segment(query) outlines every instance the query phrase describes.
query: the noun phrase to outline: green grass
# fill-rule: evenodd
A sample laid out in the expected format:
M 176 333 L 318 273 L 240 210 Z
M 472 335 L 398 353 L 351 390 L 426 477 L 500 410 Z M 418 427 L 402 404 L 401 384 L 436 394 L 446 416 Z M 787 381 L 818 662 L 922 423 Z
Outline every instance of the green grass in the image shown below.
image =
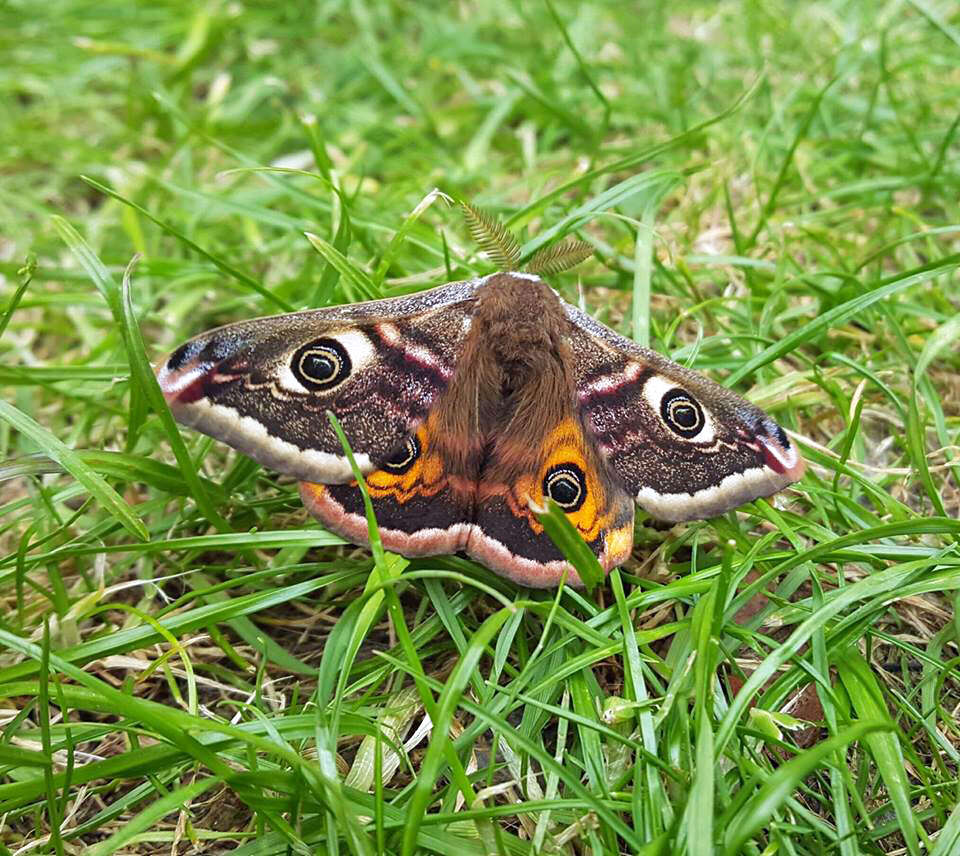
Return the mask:
M 947 2 L 472 3 L 156 4 L 54 0 L 0 7 L 0 704 L 0 853 L 315 853 L 619 853 L 952 854 L 960 849 L 957 600 L 960 587 L 960 14 Z M 413 290 L 490 270 L 434 187 L 492 210 L 518 235 L 524 257 L 565 234 L 592 242 L 594 259 L 552 281 L 603 321 L 731 385 L 773 413 L 802 446 L 810 472 L 794 489 L 716 520 L 663 529 L 640 519 L 633 558 L 594 593 L 521 591 L 458 556 L 414 561 L 347 547 L 304 515 L 293 485 L 169 419 L 149 365 L 189 336 L 226 321 Z

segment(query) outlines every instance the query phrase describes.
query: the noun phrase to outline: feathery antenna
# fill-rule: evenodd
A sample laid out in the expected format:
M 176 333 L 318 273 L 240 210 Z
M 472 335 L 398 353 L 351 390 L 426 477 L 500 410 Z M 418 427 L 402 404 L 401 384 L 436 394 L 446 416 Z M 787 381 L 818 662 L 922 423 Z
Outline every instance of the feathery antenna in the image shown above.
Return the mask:
M 533 274 L 548 275 L 558 274 L 577 265 L 592 255 L 593 251 L 593 246 L 585 241 L 568 238 L 555 245 L 542 248 L 535 253 L 526 266 L 526 270 Z
M 517 270 L 520 258 L 520 247 L 515 237 L 489 213 L 469 203 L 461 202 L 464 219 L 471 235 L 478 245 L 489 257 L 494 264 L 503 271 Z
M 460 205 L 466 225 L 472 237 L 480 248 L 501 271 L 516 271 L 519 267 L 521 249 L 518 241 L 491 213 L 461 200 Z M 526 265 L 526 271 L 540 275 L 554 275 L 570 269 L 583 261 L 593 253 L 593 247 L 585 241 L 568 238 L 557 244 L 539 249 Z

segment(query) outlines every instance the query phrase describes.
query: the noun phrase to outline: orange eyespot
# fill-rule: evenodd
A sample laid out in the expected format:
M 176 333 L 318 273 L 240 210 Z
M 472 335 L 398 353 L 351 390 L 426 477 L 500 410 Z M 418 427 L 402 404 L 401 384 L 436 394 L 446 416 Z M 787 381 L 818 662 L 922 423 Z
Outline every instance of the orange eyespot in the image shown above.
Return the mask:
M 416 436 L 407 437 L 403 445 L 390 459 L 384 462 L 383 469 L 396 474 L 402 474 L 408 471 L 420 456 L 422 451 L 420 443 Z
M 587 457 L 585 440 L 580 425 L 569 419 L 563 422 L 548 435 L 544 445 L 547 455 L 539 484 L 531 492 L 531 497 L 537 505 L 543 505 L 548 496 L 567 514 L 568 518 L 586 541 L 591 542 L 610 525 L 605 492 Z
M 371 498 L 391 497 L 401 504 L 418 495 L 434 495 L 445 486 L 446 480 L 441 459 L 430 448 L 428 425 L 422 425 L 415 435 L 408 437 L 398 451 L 377 470 L 366 476 L 366 482 Z

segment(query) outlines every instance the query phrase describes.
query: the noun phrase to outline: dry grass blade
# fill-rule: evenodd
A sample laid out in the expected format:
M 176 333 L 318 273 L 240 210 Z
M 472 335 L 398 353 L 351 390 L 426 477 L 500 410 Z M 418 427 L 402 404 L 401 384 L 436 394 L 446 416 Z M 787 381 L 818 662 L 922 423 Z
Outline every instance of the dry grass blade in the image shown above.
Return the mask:
M 535 253 L 526 267 L 528 272 L 543 275 L 552 275 L 561 273 L 574 267 L 592 255 L 593 251 L 592 245 L 584 241 L 572 239 L 567 239 L 551 247 L 545 247 Z
M 461 202 L 464 219 L 471 236 L 480 248 L 500 270 L 517 270 L 520 260 L 520 246 L 515 237 L 489 213 L 469 203 Z

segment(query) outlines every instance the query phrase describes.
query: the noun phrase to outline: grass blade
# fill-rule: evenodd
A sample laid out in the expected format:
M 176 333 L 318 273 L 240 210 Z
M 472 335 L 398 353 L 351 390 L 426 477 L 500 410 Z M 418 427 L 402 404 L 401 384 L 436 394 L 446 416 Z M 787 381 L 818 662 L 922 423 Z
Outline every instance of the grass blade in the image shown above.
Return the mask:
M 633 175 L 613 185 L 590 199 L 566 215 L 552 226 L 542 231 L 520 248 L 520 261 L 530 258 L 536 251 L 560 237 L 574 231 L 600 214 L 637 197 L 641 198 L 643 205 L 654 205 L 682 181 L 682 174 L 667 170 L 654 170 Z
M 858 718 L 884 724 L 883 733 L 865 733 L 863 739 L 876 764 L 897 818 L 899 830 L 904 839 L 908 853 L 914 856 L 920 853 L 919 832 L 913 805 L 909 795 L 910 785 L 907 779 L 905 759 L 898 739 L 896 725 L 890 719 L 886 702 L 879 684 L 868 663 L 856 648 L 846 648 L 833 658 L 833 665 L 836 669 Z
M 769 823 L 772 816 L 788 799 L 803 779 L 833 753 L 854 742 L 888 728 L 888 724 L 873 722 L 857 722 L 845 729 L 843 734 L 828 738 L 779 767 L 770 777 L 765 776 L 757 792 L 727 824 L 724 839 L 724 856 L 734 856 L 744 852 L 745 845 L 752 837 Z
M 109 272 L 86 242 L 69 223 L 59 217 L 53 217 L 53 223 L 61 237 L 77 257 L 106 302 L 121 332 L 133 382 L 138 384 L 141 394 L 159 416 L 184 478 L 199 506 L 209 521 L 222 531 L 229 531 L 230 527 L 217 512 L 180 437 L 179 431 L 167 406 L 145 354 L 144 344 L 133 308 L 129 285 L 130 266 L 125 272 L 122 287 L 118 287 Z
M 339 273 L 343 281 L 354 289 L 347 292 L 353 300 L 359 298 L 370 300 L 380 296 L 379 291 L 366 274 L 332 245 L 319 236 L 306 231 L 304 235 L 313 247 L 327 263 Z
M 588 593 L 603 581 L 605 574 L 596 556 L 558 505 L 548 497 L 546 511 L 534 507 L 534 512 L 549 537 L 576 570 Z
M 817 316 L 802 327 L 790 333 L 747 361 L 725 379 L 724 384 L 731 386 L 754 372 L 759 368 L 772 362 L 807 341 L 856 315 L 875 303 L 908 288 L 928 281 L 950 271 L 960 265 L 960 254 L 952 254 L 903 274 L 886 279 L 877 287 Z
M 134 511 L 103 478 L 84 462 L 81 456 L 28 416 L 5 401 L 0 400 L 0 419 L 6 422 L 37 446 L 52 460 L 73 476 L 97 501 L 112 516 L 132 535 L 140 541 L 146 541 L 149 537 L 146 527 Z
M 155 801 L 121 825 L 119 829 L 107 839 L 92 847 L 87 851 L 89 856 L 110 856 L 133 842 L 136 837 L 150 829 L 172 811 L 187 805 L 193 800 L 221 782 L 218 777 L 205 777 L 175 789 Z
M 207 259 L 221 271 L 250 289 L 278 308 L 284 311 L 293 311 L 294 307 L 265 288 L 256 280 L 235 268 L 222 259 L 206 250 L 169 224 L 161 220 L 146 209 L 107 186 L 88 176 L 81 176 L 82 180 L 98 191 L 128 206 L 148 219 L 196 253 Z

